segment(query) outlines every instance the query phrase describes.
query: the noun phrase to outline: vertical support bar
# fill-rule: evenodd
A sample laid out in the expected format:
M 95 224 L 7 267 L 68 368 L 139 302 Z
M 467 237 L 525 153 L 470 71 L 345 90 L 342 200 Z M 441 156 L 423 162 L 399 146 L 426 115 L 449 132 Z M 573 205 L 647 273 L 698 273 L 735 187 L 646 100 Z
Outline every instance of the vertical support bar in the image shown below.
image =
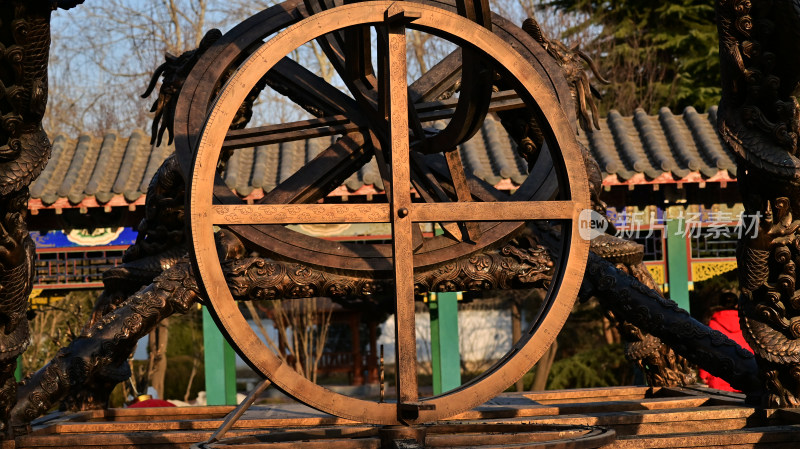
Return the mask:
M 512 298 L 511 303 L 511 313 L 512 335 L 512 344 L 516 344 L 521 338 L 521 321 L 522 316 L 520 306 L 520 301 L 516 298 Z M 521 377 L 515 384 L 515 388 L 517 392 L 522 392 L 524 389 L 524 381 Z
M 396 353 L 397 395 L 399 404 L 416 402 L 418 397 L 413 264 L 412 222 L 409 216 L 411 206 L 409 148 L 408 110 L 405 21 L 402 9 L 395 4 L 387 10 L 386 15 L 388 30 L 388 74 L 381 74 L 385 79 L 388 75 L 389 115 L 389 138 L 391 146 L 391 184 L 390 207 L 393 242 L 393 255 L 396 290 Z
M 207 308 L 203 306 L 203 332 L 205 355 L 205 383 L 207 398 L 207 405 L 236 405 L 236 380 L 235 353 L 217 327 Z
M 688 263 L 687 244 L 682 227 L 686 225 L 684 220 L 678 218 L 684 216 L 682 206 L 671 206 L 668 210 L 668 217 L 666 225 L 668 285 L 669 297 L 686 311 L 690 310 L 688 279 Z
M 429 297 L 431 332 L 431 345 L 433 380 L 433 393 L 437 395 L 461 386 L 461 378 L 457 303 L 459 294 L 454 292 L 444 292 L 442 293 L 431 293 Z
M 19 383 L 22 379 L 23 370 L 22 363 L 23 363 L 22 358 L 22 354 L 20 354 L 17 358 L 16 364 L 15 375 L 15 380 Z

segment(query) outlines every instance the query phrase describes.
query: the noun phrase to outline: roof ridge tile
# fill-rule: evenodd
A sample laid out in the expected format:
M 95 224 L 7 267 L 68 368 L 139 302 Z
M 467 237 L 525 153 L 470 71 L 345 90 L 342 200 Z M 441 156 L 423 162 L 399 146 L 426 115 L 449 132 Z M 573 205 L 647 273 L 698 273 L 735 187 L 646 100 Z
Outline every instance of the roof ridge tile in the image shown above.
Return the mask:
M 683 119 L 691 133 L 696 145 L 695 145 L 702 160 L 705 162 L 699 171 L 705 176 L 708 177 L 714 176 L 719 170 L 725 170 L 727 167 L 718 149 L 714 147 L 713 143 L 709 137 L 707 131 L 704 127 L 698 113 L 694 107 L 689 106 L 684 109 L 683 115 Z
M 44 194 L 45 189 L 57 166 L 57 161 L 68 144 L 69 140 L 64 134 L 58 134 L 52 139 L 50 159 L 40 174 L 30 187 L 30 194 L 32 198 L 41 199 Z
M 586 143 L 593 156 L 600 166 L 601 170 L 607 174 L 616 174 L 621 171 L 627 172 L 617 152 L 612 149 L 608 142 L 610 131 L 607 123 L 607 119 L 604 118 L 600 120 L 600 129 L 594 130 L 590 132 L 586 132 Z
M 124 150 L 124 154 L 113 184 L 111 191 L 117 194 L 121 194 L 130 189 L 128 186 L 130 178 L 134 169 L 136 159 L 145 138 L 144 133 L 139 130 L 135 130 L 131 135 L 128 140 Z
M 229 189 L 236 190 L 237 194 L 241 195 L 238 188 L 239 184 L 239 178 L 241 170 L 240 170 L 242 154 L 241 150 L 239 151 L 234 151 L 230 158 L 228 160 L 225 167 L 224 182 Z
M 600 129 L 577 136 L 599 163 L 605 179 L 614 174 L 619 183 L 637 182 L 645 173 L 648 179 L 663 179 L 665 171 L 678 181 L 698 170 L 705 178 L 718 175 L 725 168 L 734 180 L 736 175 L 735 159 L 721 141 L 714 125 L 717 115 L 717 107 L 710 107 L 707 114 L 700 114 L 693 108 L 685 110 L 682 116 L 676 116 L 667 108 L 661 108 L 656 116 L 650 115 L 638 108 L 632 116 L 624 117 L 613 109 L 606 118 L 600 118 Z M 100 138 L 83 135 L 74 140 L 64 135 L 54 136 L 51 160 L 31 187 L 31 197 L 48 205 L 65 196 L 73 205 L 79 203 L 86 197 L 94 197 L 101 205 L 119 194 L 131 202 L 138 200 L 146 191 L 152 177 L 174 148 L 170 146 L 151 147 L 144 131 L 135 129 L 128 138 L 110 130 Z M 298 167 L 314 158 L 341 136 L 333 136 L 237 150 L 229 161 L 224 182 L 240 196 L 247 196 L 258 189 L 268 192 L 281 180 L 295 173 Z M 507 178 L 520 185 L 526 176 L 526 163 L 516 151 L 516 144 L 497 120 L 490 115 L 477 133 L 458 147 L 465 170 L 494 185 Z M 346 180 L 345 184 L 352 192 L 367 184 L 383 189 L 380 173 L 373 157 L 369 162 Z M 637 171 L 630 170 L 628 164 Z
M 234 187 L 238 195 L 242 197 L 250 196 L 254 189 L 251 185 L 250 181 L 254 164 L 255 152 L 255 148 L 245 148 L 235 152 L 239 157 L 239 168 L 236 183 Z
M 72 162 L 73 157 L 78 146 L 77 141 L 68 140 L 64 140 L 64 144 L 62 150 L 58 153 L 57 158 L 51 159 L 50 163 L 54 163 L 53 169 L 43 188 L 41 197 L 44 204 L 52 204 L 59 198 L 58 194 L 58 190 Z
M 121 139 L 118 133 L 114 132 L 108 132 L 103 137 L 96 164 L 90 178 L 85 191 L 87 195 L 92 196 L 104 191 L 108 191 L 118 171 L 118 167 L 115 167 L 121 158 L 116 149 L 118 143 Z
M 643 149 L 637 148 L 631 137 L 631 131 L 626 122 L 618 111 L 612 109 L 609 113 L 607 122 L 616 143 L 620 150 L 620 154 L 623 161 L 628 163 L 636 173 L 643 173 L 648 177 L 652 179 L 656 178 L 659 174 L 655 167 L 653 167 Z M 633 125 L 635 134 L 638 135 Z
M 659 112 L 659 121 L 664 129 L 668 142 L 672 148 L 677 162 L 685 164 L 686 168 L 692 172 L 699 171 L 703 165 L 698 153 L 692 151 L 690 145 L 680 127 L 680 124 L 670 109 L 666 107 L 662 107 Z
M 79 138 L 76 151 L 74 155 L 69 168 L 57 193 L 59 197 L 67 197 L 71 203 L 76 204 L 81 202 L 85 195 L 85 185 L 91 171 L 90 167 L 95 165 L 97 156 L 99 152 L 99 145 L 97 145 L 97 139 L 88 135 L 84 135 Z
M 655 127 L 651 124 L 651 117 L 641 108 L 637 108 L 634 113 L 633 122 L 641 136 L 646 153 L 652 152 L 653 158 L 657 164 L 656 168 L 664 172 L 673 172 L 677 169 L 677 165 L 669 151 L 664 146 L 660 140 Z
M 482 125 L 479 133 L 476 133 L 476 137 L 479 136 L 481 137 L 472 142 L 483 150 L 476 153 L 480 162 L 481 169 L 481 175 L 478 177 L 494 185 L 498 183 L 501 178 L 498 174 L 495 168 L 496 166 L 494 160 L 490 155 L 490 151 L 488 147 L 489 139 L 487 136 L 488 119 Z

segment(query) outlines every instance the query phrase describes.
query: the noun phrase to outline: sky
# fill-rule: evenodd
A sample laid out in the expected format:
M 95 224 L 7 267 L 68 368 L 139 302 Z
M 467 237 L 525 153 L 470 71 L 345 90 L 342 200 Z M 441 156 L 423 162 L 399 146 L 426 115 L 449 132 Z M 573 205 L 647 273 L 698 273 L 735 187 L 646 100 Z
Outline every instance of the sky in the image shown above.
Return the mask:
M 143 99 L 139 97 L 145 90 L 154 69 L 164 61 L 165 50 L 177 54 L 194 47 L 204 32 L 214 27 L 227 31 L 242 20 L 271 3 L 261 0 L 176 0 L 175 20 L 171 20 L 168 2 L 155 2 L 151 0 L 91 0 L 70 11 L 55 11 L 52 22 L 53 39 L 50 69 L 50 100 L 45 125 L 51 134 L 65 133 L 70 138 L 82 133 L 100 134 L 112 129 L 126 134 L 137 128 L 148 129 L 152 115 L 148 112 L 155 98 Z M 299 109 L 266 97 L 272 107 L 260 109 L 256 119 L 268 123 L 301 119 L 303 114 Z M 525 16 L 524 0 L 496 0 L 492 10 L 504 12 L 513 23 L 521 23 Z M 295 59 L 317 71 L 312 47 L 295 55 Z M 442 54 L 441 46 L 431 39 L 426 45 L 427 54 Z M 418 66 L 409 56 L 412 81 L 418 74 Z M 551 27 L 557 27 L 557 20 L 545 18 L 544 22 L 552 22 Z M 335 85 L 341 85 L 341 81 L 335 78 L 330 81 Z M 205 2 L 205 9 L 198 8 Z

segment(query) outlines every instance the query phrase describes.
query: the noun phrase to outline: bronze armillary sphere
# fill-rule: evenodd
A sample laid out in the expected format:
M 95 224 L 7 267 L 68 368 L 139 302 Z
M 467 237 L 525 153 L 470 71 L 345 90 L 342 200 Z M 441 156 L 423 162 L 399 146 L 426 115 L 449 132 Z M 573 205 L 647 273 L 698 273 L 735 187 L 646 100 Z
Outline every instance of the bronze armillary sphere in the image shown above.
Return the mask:
M 289 1 L 258 14 L 232 31 L 199 62 L 188 79 L 176 109 L 176 144 L 184 168 L 191 164 L 189 211 L 191 236 L 197 272 L 217 320 L 241 356 L 285 393 L 319 410 L 365 423 L 386 424 L 428 422 L 454 415 L 494 397 L 527 372 L 554 340 L 575 301 L 588 255 L 588 244 L 578 233 L 578 215 L 590 206 L 585 171 L 573 130 L 555 94 L 559 90 L 533 66 L 523 51 L 512 48 L 513 35 L 504 21 L 491 32 L 493 21 L 485 5 L 460 4 L 455 13 L 451 4 L 375 1 L 333 6 Z M 395 287 L 398 403 L 373 402 L 340 395 L 306 380 L 269 350 L 248 325 L 227 285 L 215 245 L 215 229 L 228 228 L 265 256 L 366 279 L 393 277 Z M 414 300 L 414 275 L 498 246 L 512 237 L 528 220 L 547 220 L 561 229 L 561 242 L 549 291 L 538 317 L 509 354 L 481 377 L 457 389 L 435 397 L 418 398 Z M 510 196 L 466 173 L 457 147 L 479 130 L 488 112 L 527 108 L 541 125 L 546 144 L 530 167 L 527 180 Z M 227 157 L 235 149 L 328 135 L 342 137 L 254 204 L 245 204 L 220 181 Z M 231 131 L 233 121 L 248 97 L 267 83 L 316 116 L 313 120 Z M 317 202 L 374 156 L 378 163 L 389 200 L 385 203 L 321 204 Z M 319 239 L 287 229 L 285 224 L 389 223 L 392 237 L 390 244 L 350 244 Z M 458 49 L 408 86 L 406 31 L 411 28 L 452 42 Z M 285 57 L 310 40 L 316 40 L 347 87 L 348 95 Z M 440 223 L 446 235 L 424 237 L 417 223 Z M 460 80 L 459 100 L 447 100 L 443 94 Z M 443 131 L 428 128 L 430 121 L 450 119 Z M 491 91 L 498 74 L 504 90 Z M 372 41 L 377 49 L 377 68 L 373 70 Z M 421 202 L 412 201 L 412 187 L 420 194 Z M 281 30 L 265 43 L 263 37 Z

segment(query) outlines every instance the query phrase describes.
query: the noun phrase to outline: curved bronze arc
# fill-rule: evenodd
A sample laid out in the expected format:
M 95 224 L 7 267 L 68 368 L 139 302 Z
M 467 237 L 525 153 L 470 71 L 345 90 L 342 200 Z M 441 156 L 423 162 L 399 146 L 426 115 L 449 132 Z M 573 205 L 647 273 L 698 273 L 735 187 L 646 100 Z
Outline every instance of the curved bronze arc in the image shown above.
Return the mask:
M 444 129 L 431 137 L 417 136 L 423 140 L 420 150 L 427 153 L 449 152 L 455 150 L 457 146 L 468 140 L 479 130 L 488 112 L 491 100 L 494 71 L 487 68 L 479 69 L 483 61 L 480 52 L 464 49 L 462 56 L 462 67 L 472 67 L 476 70 L 461 71 L 461 92 L 453 116 Z M 457 3 L 457 13 L 491 31 L 492 27 L 489 0 L 480 0 L 476 2 L 471 0 L 463 0 Z
M 209 49 L 205 53 L 192 69 L 183 85 L 176 107 L 174 127 L 175 131 L 175 148 L 184 178 L 188 178 L 191 173 L 195 147 L 205 121 L 205 117 L 226 72 L 235 69 L 242 56 L 249 53 L 248 49 L 256 42 L 260 42 L 267 36 L 291 25 L 304 18 L 303 0 L 288 0 L 260 12 L 243 21 L 227 33 Z
M 176 149 L 183 165 L 192 158 L 192 146 L 205 118 L 205 113 L 225 73 L 233 69 L 250 50 L 253 42 L 260 42 L 263 37 L 295 22 L 308 13 L 301 1 L 294 0 L 261 12 L 232 30 L 200 60 L 185 83 L 176 110 Z M 234 232 L 278 258 L 290 255 L 293 259 L 309 264 L 338 270 L 380 272 L 382 276 L 390 276 L 392 268 L 390 257 L 391 251 L 386 244 L 364 244 L 354 245 L 342 242 L 330 242 L 296 232 L 281 226 L 264 226 L 238 225 L 231 228 Z M 428 240 L 423 248 L 415 253 L 415 266 L 419 268 L 435 266 L 494 245 L 516 231 L 522 224 L 518 222 L 480 223 L 480 238 L 476 243 L 455 241 L 443 236 Z M 546 80 L 546 84 L 556 93 L 564 106 L 570 107 L 572 103 L 568 87 L 558 75 L 560 70 L 538 44 L 524 32 L 499 16 L 492 15 L 493 31 L 511 44 Z M 525 182 L 509 200 L 540 201 L 549 199 L 554 193 L 555 175 L 548 157 L 543 157 L 535 166 Z M 431 1 L 424 3 L 455 11 L 455 6 L 448 2 Z M 234 194 L 225 194 L 226 201 L 238 201 Z M 217 192 L 223 192 L 228 189 L 221 185 Z M 496 200 L 485 196 L 481 201 Z
M 226 133 L 237 109 L 249 91 L 267 70 L 300 45 L 323 34 L 345 27 L 382 22 L 388 7 L 398 8 L 416 17 L 416 26 L 468 40 L 477 48 L 486 49 L 524 88 L 550 127 L 549 132 L 560 149 L 568 172 L 564 174 L 574 208 L 571 221 L 564 228 L 563 261 L 554 276 L 547 305 L 531 328 L 506 357 L 485 375 L 443 395 L 420 400 L 425 406 L 420 410 L 417 422 L 428 422 L 448 417 L 476 406 L 497 395 L 528 371 L 553 341 L 570 312 L 579 288 L 588 255 L 588 242 L 581 239 L 578 232 L 578 216 L 581 209 L 589 207 L 589 199 L 582 159 L 573 130 L 551 91 L 526 60 L 494 34 L 455 14 L 425 5 L 408 2 L 373 1 L 342 6 L 314 15 L 287 29 L 255 51 L 228 83 L 214 104 L 198 145 L 190 189 L 189 215 L 193 250 L 200 281 L 212 303 L 215 316 L 241 355 L 260 372 L 266 374 L 278 388 L 300 401 L 320 410 L 345 418 L 375 424 L 399 424 L 397 404 L 378 403 L 342 396 L 313 383 L 303 377 L 265 348 L 239 311 L 226 285 L 215 247 L 211 214 L 215 168 Z
M 315 266 L 355 273 L 360 272 L 369 272 L 372 276 L 383 277 L 390 276 L 392 271 L 391 250 L 389 244 L 353 244 L 346 242 L 325 240 L 299 233 L 280 225 L 234 225 L 229 228 L 240 236 L 254 245 L 265 249 L 271 254 L 279 258 L 290 257 L 294 260 Z M 414 254 L 414 266 L 418 269 L 427 269 L 454 259 L 486 249 L 508 238 L 524 224 L 520 222 L 496 222 L 481 223 L 481 238 L 476 242 L 458 242 L 443 236 L 428 239 L 422 249 Z M 508 200 L 521 201 L 548 201 L 556 192 L 556 173 L 552 166 L 548 166 L 549 155 L 545 155 L 546 161 L 537 165 L 537 170 L 529 174 L 529 180 Z M 489 192 L 476 192 L 476 196 L 483 195 L 482 201 L 492 201 L 497 199 L 489 196 Z
M 254 15 L 229 31 L 205 53 L 193 68 L 183 86 L 176 106 L 175 121 L 175 147 L 182 170 L 187 179 L 190 173 L 194 150 L 211 103 L 226 72 L 235 69 L 243 54 L 247 54 L 251 45 L 280 30 L 287 27 L 308 16 L 302 0 L 288 0 Z M 546 81 L 561 103 L 574 127 L 575 115 L 570 89 L 562 74 L 562 70 L 547 52 L 526 33 L 506 19 L 492 12 L 492 31 L 508 43 L 526 59 Z M 434 6 L 449 11 L 456 11 L 455 0 L 413 0 L 420 3 Z

